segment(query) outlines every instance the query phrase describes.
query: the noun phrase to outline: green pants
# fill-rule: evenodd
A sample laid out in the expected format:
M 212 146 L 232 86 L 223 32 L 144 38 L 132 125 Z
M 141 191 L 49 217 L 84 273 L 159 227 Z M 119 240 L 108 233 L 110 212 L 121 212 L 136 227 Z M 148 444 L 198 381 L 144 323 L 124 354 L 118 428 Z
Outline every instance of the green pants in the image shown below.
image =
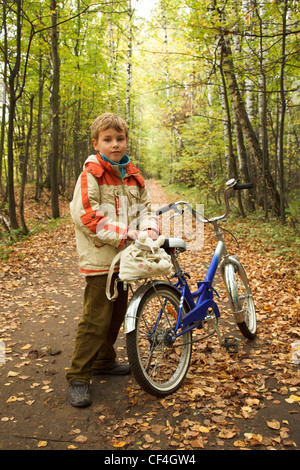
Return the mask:
M 118 290 L 119 294 L 117 300 L 113 302 L 107 299 L 106 292 L 106 287 L 107 275 L 89 276 L 86 279 L 86 285 L 84 296 L 83 316 L 79 323 L 75 343 L 71 366 L 66 375 L 67 381 L 78 380 L 89 383 L 92 376 L 93 369 L 107 367 L 113 364 L 116 358 L 116 353 L 114 348 L 114 344 L 116 340 L 126 312 L 128 297 L 127 289 L 125 292 L 122 283 L 118 283 Z M 112 284 L 115 279 L 115 275 L 112 280 Z

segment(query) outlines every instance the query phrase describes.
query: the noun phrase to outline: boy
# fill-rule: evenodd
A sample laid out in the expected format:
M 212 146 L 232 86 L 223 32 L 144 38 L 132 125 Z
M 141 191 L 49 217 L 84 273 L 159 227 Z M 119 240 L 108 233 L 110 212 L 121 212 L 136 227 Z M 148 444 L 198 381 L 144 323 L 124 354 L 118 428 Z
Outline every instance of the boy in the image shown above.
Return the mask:
M 78 407 L 90 406 L 91 402 L 89 386 L 92 375 L 111 374 L 123 375 L 131 373 L 129 365 L 116 362 L 116 354 L 113 346 L 116 340 L 126 312 L 127 304 L 127 293 L 119 282 L 119 295 L 116 303 L 109 301 L 105 294 L 107 275 L 112 261 L 116 254 L 137 238 L 140 230 L 147 230 L 149 236 L 155 239 L 158 235 L 157 221 L 150 208 L 151 203 L 142 177 L 138 169 L 133 166 L 126 154 L 128 139 L 127 124 L 119 117 L 109 112 L 98 117 L 92 124 L 92 142 L 97 154 L 91 156 L 85 161 L 84 168 L 76 184 L 73 199 L 70 206 L 75 228 L 76 239 L 80 270 L 86 277 L 86 286 L 84 294 L 83 316 L 79 323 L 71 365 L 66 377 L 69 384 L 69 398 L 72 405 Z M 117 272 L 112 281 L 117 277 Z

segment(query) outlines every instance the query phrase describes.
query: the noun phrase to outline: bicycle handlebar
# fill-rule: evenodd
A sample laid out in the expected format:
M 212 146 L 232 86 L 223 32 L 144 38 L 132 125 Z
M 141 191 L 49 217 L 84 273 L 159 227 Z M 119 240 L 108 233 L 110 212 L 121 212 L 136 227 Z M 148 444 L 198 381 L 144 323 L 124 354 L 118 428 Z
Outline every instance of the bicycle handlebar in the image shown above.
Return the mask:
M 156 211 L 157 216 L 161 215 L 173 209 L 177 213 L 181 215 L 183 214 L 184 210 L 177 207 L 179 205 L 185 205 L 191 211 L 193 216 L 198 220 L 203 223 L 211 223 L 226 218 L 229 212 L 229 205 L 227 192 L 232 189 L 237 190 L 249 189 L 253 187 L 253 183 L 238 183 L 239 180 L 231 179 L 226 182 L 226 188 L 224 192 L 224 196 L 226 211 L 222 216 L 216 217 L 209 219 L 204 219 L 198 215 L 198 213 L 194 210 L 190 204 L 185 201 L 178 201 L 164 206 Z
M 244 183 L 242 184 L 236 183 L 233 188 L 235 190 L 250 189 L 254 186 L 253 185 L 250 181 L 250 183 Z
M 172 203 L 168 205 L 161 208 L 156 211 L 156 215 L 158 216 L 161 215 L 166 212 L 170 211 L 177 203 Z

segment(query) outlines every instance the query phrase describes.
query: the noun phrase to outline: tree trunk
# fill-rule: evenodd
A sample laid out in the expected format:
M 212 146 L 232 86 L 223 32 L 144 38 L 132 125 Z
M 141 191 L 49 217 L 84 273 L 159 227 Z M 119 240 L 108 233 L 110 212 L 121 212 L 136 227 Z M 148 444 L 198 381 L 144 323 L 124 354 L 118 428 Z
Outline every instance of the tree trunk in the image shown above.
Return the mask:
M 41 144 L 41 131 L 42 115 L 43 93 L 44 78 L 43 74 L 42 65 L 42 54 L 40 50 L 39 63 L 39 81 L 38 104 L 37 128 L 37 135 L 36 158 L 36 176 L 35 197 L 35 201 L 39 200 L 41 192 L 41 171 L 40 166 Z
M 117 77 L 117 59 L 115 49 L 115 41 L 114 37 L 113 24 L 112 15 L 110 14 L 108 15 L 109 23 L 109 27 L 110 49 L 110 62 L 111 60 L 110 68 L 112 71 L 112 78 L 111 76 L 115 89 L 116 99 L 117 111 L 118 115 L 121 115 L 121 107 L 119 93 Z M 114 0 L 110 0 L 110 6 L 112 12 L 114 7 L 113 1 Z
M 252 168 L 251 161 L 248 155 L 241 126 L 239 121 L 235 115 L 233 110 L 233 125 L 237 149 L 238 167 L 238 173 L 244 182 L 255 180 L 255 173 Z M 246 77 L 245 80 L 245 106 L 250 122 L 254 122 L 254 97 L 253 84 L 252 80 Z M 238 17 L 242 12 L 242 17 L 247 29 L 251 28 L 252 7 L 249 0 L 242 0 L 241 4 L 236 0 L 235 1 L 235 10 Z M 246 44 L 242 44 L 243 32 L 241 37 L 237 22 L 236 29 L 237 34 L 234 35 L 235 53 L 239 56 L 243 53 L 248 59 L 253 53 L 251 47 L 248 47 L 248 42 L 252 40 L 248 37 Z M 248 211 L 254 211 L 255 207 L 255 199 L 254 190 L 249 190 L 242 193 Z M 247 64 L 248 68 L 252 66 Z
M 284 129 L 284 125 L 286 109 L 286 102 L 285 93 L 284 76 L 286 57 L 286 38 L 287 16 L 288 4 L 287 0 L 284 0 L 284 9 L 282 17 L 282 58 L 280 74 L 280 108 L 279 119 L 278 142 L 277 148 L 278 154 L 279 182 L 280 194 L 280 215 L 282 224 L 286 224 L 285 207 L 285 199 L 284 176 L 284 157 L 283 153 Z
M 164 2 L 164 0 L 161 0 L 160 4 L 162 13 L 162 26 L 164 38 L 164 64 L 166 84 L 166 94 L 168 109 L 168 115 L 170 122 L 171 126 L 171 130 L 175 138 L 175 142 L 176 156 L 180 155 L 182 151 L 183 146 L 179 130 L 178 129 L 176 123 L 173 106 L 170 93 L 170 79 L 169 75 L 168 54 L 168 40 L 167 27 L 166 12 Z M 170 152 L 170 171 L 169 182 L 171 183 L 173 179 L 173 156 Z
M 245 79 L 245 105 L 248 116 L 251 123 L 253 124 L 255 117 L 254 88 L 254 84 L 252 78 L 247 78 L 254 76 L 256 72 L 251 64 L 251 60 L 247 63 L 248 75 Z M 252 28 L 251 25 L 251 21 L 253 17 L 253 7 L 252 0 L 242 0 L 241 5 L 241 11 L 244 21 L 246 29 L 251 32 Z M 243 46 L 243 53 L 246 58 L 246 60 L 253 57 L 253 53 L 254 47 L 253 43 L 254 41 L 250 34 Z
M 51 190 L 51 196 L 52 218 L 59 218 L 58 181 L 58 168 L 60 145 L 60 98 L 59 94 L 60 78 L 60 60 L 58 50 L 58 40 L 57 17 L 57 10 L 58 8 L 56 0 L 51 0 L 51 43 L 52 73 L 51 107 L 52 113 L 51 153 L 51 168 L 50 172 Z
M 19 73 L 21 60 L 21 28 L 22 30 L 21 21 L 21 0 L 17 0 L 16 25 L 16 54 L 14 67 L 11 69 L 9 77 L 9 90 L 10 94 L 9 101 L 8 138 L 7 136 L 8 166 L 8 185 L 9 207 L 9 213 L 11 228 L 17 230 L 19 227 L 16 214 L 16 208 L 14 188 L 14 153 L 13 144 L 14 126 L 16 107 L 17 100 L 16 93 L 17 84 L 16 83 L 16 79 Z
M 268 134 L 267 131 L 267 103 L 266 92 L 267 94 L 266 85 L 265 60 L 264 41 L 263 37 L 266 29 L 265 23 L 263 19 L 264 13 L 264 5 L 260 3 L 257 10 L 257 14 L 259 21 L 260 28 L 259 65 L 259 84 L 258 103 L 258 107 L 260 135 L 260 142 L 262 150 L 263 164 L 263 176 L 267 168 L 269 168 Z M 263 197 L 265 217 L 267 220 L 268 216 L 268 202 L 266 186 L 266 180 L 264 176 L 263 181 Z
M 75 111 L 73 133 L 73 143 L 74 157 L 74 161 L 75 181 L 79 176 L 81 171 L 80 158 L 80 144 L 79 140 L 80 132 L 81 110 L 81 85 L 80 85 L 74 84 L 75 90 L 75 96 L 79 97 L 76 103 L 73 105 L 77 107 Z M 80 38 L 81 28 L 81 19 L 80 14 L 77 19 L 77 36 L 75 42 L 74 50 L 74 54 L 76 58 L 76 68 L 79 76 L 80 76 L 79 51 Z M 79 14 L 80 8 L 80 0 L 77 0 L 77 11 Z
M 6 117 L 5 119 L 6 111 L 6 95 L 7 73 L 7 62 L 8 61 L 4 60 L 3 79 L 3 84 L 4 88 L 3 93 L 2 114 L 1 125 L 0 148 L 0 189 L 2 192 L 2 177 L 3 159 L 4 145 L 5 139 L 5 135 Z M 7 35 L 6 12 L 6 5 L 3 1 L 3 21 L 2 25 L 4 32 L 4 53 L 7 57 Z
M 132 22 L 132 16 L 133 14 L 131 4 L 131 0 L 128 0 L 128 6 L 129 28 L 128 40 L 127 59 L 127 72 L 126 95 L 126 112 L 125 110 L 126 121 L 129 128 L 129 130 L 131 126 L 130 101 L 131 85 L 132 79 L 132 43 L 133 39 Z
M 246 149 L 244 143 L 244 139 L 242 130 L 239 122 L 234 116 L 234 124 L 233 122 L 235 136 L 236 140 L 237 152 L 238 160 L 239 174 L 244 182 L 248 182 L 252 181 L 247 161 L 247 154 Z M 255 207 L 254 199 L 255 201 L 254 192 L 252 188 L 251 190 L 245 191 L 243 195 L 244 197 L 246 208 L 250 211 L 254 211 Z
M 263 155 L 257 138 L 253 129 L 246 111 L 244 103 L 239 89 L 234 70 L 230 45 L 228 43 L 228 39 L 222 35 L 220 39 L 223 50 L 224 64 L 224 72 L 227 80 L 232 106 L 241 125 L 243 133 L 246 139 L 254 160 L 260 181 L 262 185 L 265 176 L 268 194 L 273 205 L 274 215 L 279 217 L 280 213 L 280 198 L 271 174 L 267 167 L 264 172 L 263 163 Z
M 220 66 L 221 78 L 221 101 L 224 112 L 224 121 L 225 141 L 227 144 L 228 151 L 227 158 L 227 178 L 229 179 L 233 177 L 238 180 L 238 174 L 237 169 L 236 158 L 234 154 L 233 147 L 232 136 L 233 136 L 231 119 L 227 91 L 226 82 L 223 69 L 223 65 L 222 50 L 221 52 Z M 237 195 L 239 208 L 241 216 L 244 217 L 246 216 L 244 210 L 241 197 L 241 192 L 237 190 Z
M 24 157 L 21 167 L 21 174 L 22 174 L 20 194 L 19 209 L 21 224 L 23 233 L 26 235 L 30 232 L 29 231 L 26 225 L 24 214 L 24 198 L 25 188 L 27 177 L 27 168 L 29 156 L 30 141 L 32 129 L 33 113 L 33 101 L 35 97 L 31 96 L 30 101 L 30 116 L 28 129 L 25 148 Z

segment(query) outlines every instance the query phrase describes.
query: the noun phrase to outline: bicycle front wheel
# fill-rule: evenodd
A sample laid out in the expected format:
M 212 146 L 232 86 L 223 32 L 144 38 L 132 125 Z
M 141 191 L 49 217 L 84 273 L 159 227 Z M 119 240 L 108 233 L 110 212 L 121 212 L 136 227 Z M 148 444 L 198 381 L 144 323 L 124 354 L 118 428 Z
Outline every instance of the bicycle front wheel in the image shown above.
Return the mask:
M 225 279 L 228 295 L 231 302 L 231 306 L 237 322 L 237 325 L 244 337 L 251 340 L 254 339 L 257 333 L 256 316 L 255 307 L 251 290 L 246 274 L 243 267 L 240 263 L 234 264 L 228 263 L 225 267 Z
M 126 335 L 128 357 L 135 378 L 140 386 L 149 394 L 160 397 L 173 393 L 181 386 L 189 367 L 192 350 L 192 333 L 188 332 L 175 339 L 174 335 L 180 303 L 180 294 L 173 287 L 163 284 L 157 284 L 149 289 L 142 298 L 137 308 L 135 329 Z M 182 317 L 187 313 L 187 309 L 183 305 L 182 312 Z

